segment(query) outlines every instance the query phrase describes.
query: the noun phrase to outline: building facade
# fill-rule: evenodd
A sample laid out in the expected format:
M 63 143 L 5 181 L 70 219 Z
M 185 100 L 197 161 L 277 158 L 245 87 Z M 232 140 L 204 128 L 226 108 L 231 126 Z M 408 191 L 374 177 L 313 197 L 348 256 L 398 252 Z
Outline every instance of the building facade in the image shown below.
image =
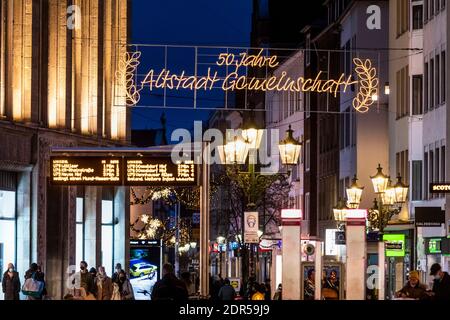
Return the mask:
M 2 272 L 11 261 L 22 276 L 32 262 L 37 262 L 45 273 L 48 296 L 59 300 L 69 289 L 66 281 L 78 267 L 80 260 L 86 260 L 90 267 L 104 265 L 110 275 L 115 262 L 127 263 L 129 224 L 129 196 L 126 188 L 78 187 L 62 187 L 49 184 L 49 158 L 53 147 L 121 146 L 129 144 L 130 115 L 126 105 L 123 82 L 115 76 L 121 58 L 126 50 L 129 29 L 128 25 L 129 9 L 127 1 L 101 1 L 97 0 L 79 1 L 53 0 L 43 1 L 21 0 L 1 1 L 0 43 L 1 47 L 0 66 L 0 265 Z

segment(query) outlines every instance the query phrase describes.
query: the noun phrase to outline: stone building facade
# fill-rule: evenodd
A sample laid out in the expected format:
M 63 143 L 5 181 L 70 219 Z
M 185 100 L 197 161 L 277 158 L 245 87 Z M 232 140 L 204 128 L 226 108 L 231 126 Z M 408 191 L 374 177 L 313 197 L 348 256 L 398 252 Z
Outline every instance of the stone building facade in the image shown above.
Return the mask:
M 49 159 L 52 147 L 89 146 L 123 146 L 129 144 L 130 130 L 130 114 L 126 106 L 123 82 L 115 74 L 125 50 L 129 33 L 129 2 L 120 0 L 1 0 L 0 5 L 0 267 L 4 272 L 9 262 L 14 263 L 22 278 L 32 261 L 38 263 L 46 275 L 48 295 L 58 300 L 69 291 L 66 284 L 72 264 L 78 269 L 79 260 L 86 260 L 90 266 L 105 265 L 110 274 L 115 262 L 127 263 L 129 224 L 129 194 L 127 188 L 77 187 L 53 186 L 49 184 Z

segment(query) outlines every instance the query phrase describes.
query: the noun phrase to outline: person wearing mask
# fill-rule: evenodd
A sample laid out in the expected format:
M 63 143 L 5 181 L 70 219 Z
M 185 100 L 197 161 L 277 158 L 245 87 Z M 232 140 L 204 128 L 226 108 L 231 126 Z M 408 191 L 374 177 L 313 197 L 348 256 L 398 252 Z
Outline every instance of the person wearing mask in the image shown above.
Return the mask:
M 12 263 L 8 263 L 8 270 L 4 273 L 2 281 L 2 290 L 4 294 L 4 300 L 20 300 L 19 294 L 21 289 L 20 279 L 19 276 L 18 272 L 15 271 L 15 267 Z
M 97 300 L 111 300 L 111 299 L 113 292 L 113 284 L 111 278 L 106 275 L 105 269 L 103 266 L 99 266 L 101 267 L 98 267 L 98 272 L 95 280 L 95 284 L 97 295 Z
M 218 295 L 219 300 L 226 301 L 231 301 L 235 300 L 236 294 L 235 289 L 231 286 L 230 281 L 227 277 L 224 281 L 224 285 L 220 288 Z
M 34 280 L 42 282 L 44 286 L 40 295 L 36 297 L 34 297 L 30 295 L 28 295 L 28 300 L 42 300 L 43 296 L 47 295 L 46 294 L 45 281 L 45 276 L 43 272 L 41 272 L 40 268 L 36 263 L 32 263 L 30 266 L 29 270 L 26 271 L 25 276 L 25 280 L 33 278 Z
M 162 272 L 162 279 L 156 282 L 153 288 L 151 296 L 151 300 L 170 300 L 178 302 L 184 301 L 188 300 L 188 292 L 184 283 L 176 277 L 174 273 L 174 269 L 172 265 L 168 263 L 163 265 Z
M 94 278 L 92 276 L 90 272 L 89 274 L 88 269 L 87 270 L 88 265 L 86 261 L 81 261 L 80 264 L 80 270 L 79 274 L 80 280 L 80 287 L 83 288 L 87 295 L 88 294 L 94 294 L 95 292 Z
M 404 287 L 394 295 L 398 298 L 421 299 L 426 299 L 426 287 L 419 282 L 419 272 L 414 270 L 409 273 L 409 279 Z
M 442 271 L 440 264 L 436 263 L 431 266 L 430 272 L 430 276 L 434 277 L 432 292 L 432 297 L 433 295 L 434 300 L 450 300 L 450 277 L 448 273 Z
M 113 283 L 117 283 L 119 279 L 118 278 L 121 271 L 125 272 L 122 268 L 121 264 L 119 263 L 117 263 L 115 267 L 115 271 L 111 278 Z
M 125 272 L 122 270 L 119 274 L 118 279 L 118 283 L 121 300 L 134 300 L 134 294 L 132 286 L 130 282 L 127 278 Z

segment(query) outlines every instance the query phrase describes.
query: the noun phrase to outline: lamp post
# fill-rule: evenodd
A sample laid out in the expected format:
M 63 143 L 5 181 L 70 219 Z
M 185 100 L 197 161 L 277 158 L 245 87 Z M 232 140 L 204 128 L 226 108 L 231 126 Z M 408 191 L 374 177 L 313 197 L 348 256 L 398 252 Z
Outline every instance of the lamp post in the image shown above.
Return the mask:
M 377 196 L 374 200 L 374 204 L 368 211 L 367 218 L 370 229 L 378 231 L 380 241 L 378 246 L 379 266 L 378 277 L 379 295 L 379 299 L 384 299 L 384 264 L 384 243 L 382 239 L 382 235 L 385 229 L 394 215 L 400 213 L 403 205 L 406 201 L 408 192 L 408 186 L 402 181 L 402 177 L 398 174 L 396 183 L 393 187 L 389 176 L 383 173 L 383 168 L 378 164 L 376 175 L 370 177 L 375 192 Z M 361 200 L 363 188 L 357 185 L 357 179 L 355 175 L 349 188 L 347 188 L 348 203 L 347 204 L 350 208 L 354 209 L 358 208 Z M 334 212 L 337 222 L 342 216 L 342 205 L 338 204 Z
M 247 201 L 246 211 L 256 211 L 256 201 L 257 197 L 256 192 L 260 186 L 269 186 L 277 176 L 277 174 L 269 176 L 260 174 L 255 172 L 256 152 L 260 145 L 264 130 L 258 129 L 252 117 L 244 123 L 244 128 L 240 137 L 235 137 L 224 145 L 218 147 L 219 156 L 223 164 L 231 164 L 236 165 L 241 164 L 245 164 L 247 156 L 250 152 L 251 157 L 248 163 L 248 172 L 238 172 L 248 177 L 245 182 Z M 279 143 L 280 158 L 283 164 L 290 166 L 298 163 L 301 147 L 301 143 L 293 137 L 293 131 L 290 126 L 286 133 L 286 138 Z M 244 217 L 241 218 L 241 254 L 242 260 L 247 259 L 247 249 L 244 240 L 244 234 L 245 224 Z M 247 276 L 246 264 L 242 262 L 242 276 L 245 280 Z M 253 259 L 253 245 L 251 249 Z

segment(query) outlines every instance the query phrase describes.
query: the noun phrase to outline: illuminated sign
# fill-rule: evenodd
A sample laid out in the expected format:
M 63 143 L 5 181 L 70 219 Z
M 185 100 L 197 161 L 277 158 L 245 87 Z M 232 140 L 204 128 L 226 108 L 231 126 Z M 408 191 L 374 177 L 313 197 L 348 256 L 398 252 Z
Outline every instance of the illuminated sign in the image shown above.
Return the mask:
M 385 243 L 385 253 L 387 257 L 404 257 L 405 255 L 405 235 L 403 234 L 384 234 L 383 236 L 383 240 Z
M 137 157 L 139 158 L 127 158 L 125 161 L 126 170 L 125 185 L 153 186 L 193 186 L 197 185 L 198 178 L 197 175 L 198 171 L 196 166 L 193 161 L 185 161 L 174 164 L 170 158 Z
M 450 193 L 450 183 L 430 183 L 430 193 Z
M 324 71 L 319 71 L 317 75 L 311 78 L 299 77 L 290 78 L 285 70 L 279 75 L 271 75 L 263 78 L 257 77 L 250 77 L 239 72 L 242 67 L 246 68 L 250 67 L 268 69 L 273 69 L 280 65 L 278 55 L 269 56 L 263 55 L 264 49 L 260 49 L 257 54 L 250 54 L 246 52 L 236 53 L 219 53 L 215 62 L 215 67 L 224 67 L 227 71 L 224 77 L 210 67 L 202 75 L 194 74 L 188 74 L 185 70 L 175 73 L 166 68 L 158 71 L 154 69 L 142 72 L 137 70 L 140 63 L 141 51 L 126 52 L 120 62 L 120 67 L 116 74 L 117 81 L 121 83 L 126 90 L 126 98 L 130 105 L 136 105 L 140 100 L 142 90 L 154 91 L 158 89 L 204 91 L 211 91 L 218 88 L 224 91 L 279 91 L 328 93 L 336 97 L 338 92 L 346 92 L 352 85 L 357 84 L 359 89 L 352 103 L 354 109 L 362 113 L 367 112 L 378 94 L 378 80 L 376 70 L 369 59 L 362 60 L 358 58 L 353 59 L 355 79 L 351 75 L 341 74 L 335 79 L 326 79 Z M 143 78 L 139 80 L 135 74 L 144 74 Z
M 72 185 L 122 185 L 123 181 L 122 168 L 122 158 L 100 157 L 52 157 L 50 162 L 51 170 L 51 181 L 53 184 Z
M 196 186 L 198 182 L 198 167 L 191 161 L 185 161 L 177 163 L 173 163 L 170 157 L 160 157 L 156 158 L 150 157 L 123 158 L 105 157 L 52 157 L 50 165 L 51 167 L 51 183 L 58 185 L 119 185 L 156 186 Z
M 439 238 L 426 238 L 425 241 L 426 254 L 442 254 L 446 255 L 450 254 L 450 239 L 446 237 L 441 237 Z

